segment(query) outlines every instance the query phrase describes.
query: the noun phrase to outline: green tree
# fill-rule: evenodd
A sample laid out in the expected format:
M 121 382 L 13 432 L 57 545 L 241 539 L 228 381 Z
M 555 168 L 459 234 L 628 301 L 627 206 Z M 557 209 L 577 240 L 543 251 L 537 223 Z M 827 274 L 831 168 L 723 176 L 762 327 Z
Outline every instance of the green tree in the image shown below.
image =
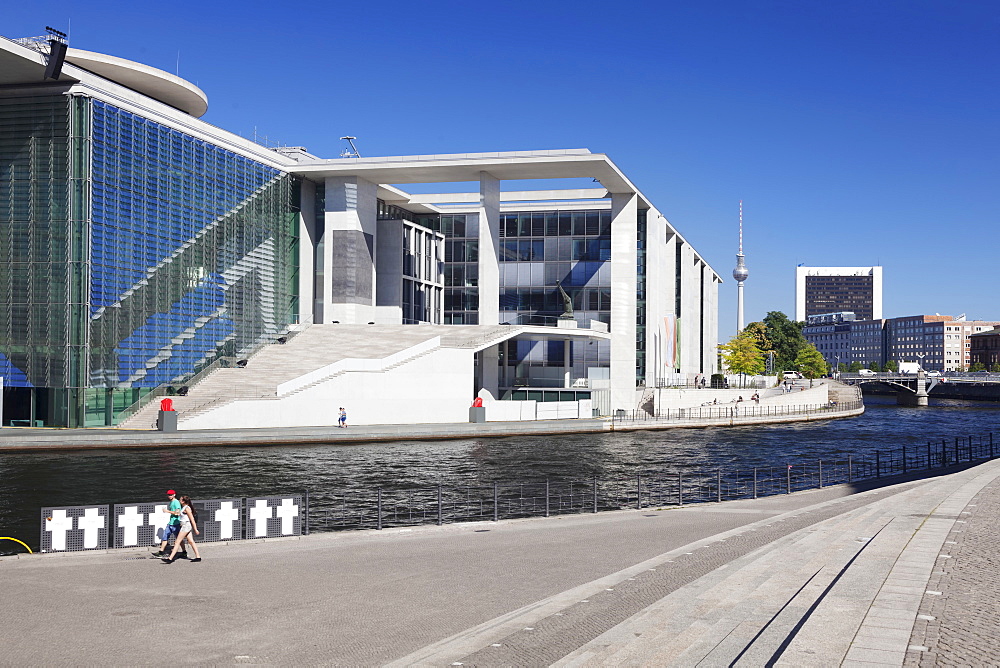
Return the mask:
M 763 321 L 766 327 L 766 336 L 775 354 L 775 369 L 779 371 L 784 370 L 793 370 L 795 362 L 800 350 L 808 343 L 801 331 L 804 323 L 792 321 L 781 311 L 772 311 L 767 314 Z
M 838 364 L 838 372 L 844 372 L 848 371 L 848 365 L 842 362 Z M 860 364 L 858 364 L 859 369 L 860 368 Z
M 894 372 L 898 371 L 898 363 L 894 360 L 887 361 L 883 367 L 883 370 L 887 372 Z
M 969 370 L 973 372 L 982 371 L 986 371 L 986 365 L 980 362 L 976 362 L 970 366 Z
M 812 381 L 826 372 L 828 368 L 827 362 L 813 344 L 807 343 L 800 351 L 795 360 L 795 364 L 799 371 L 806 377 L 810 379 L 810 386 L 812 386 Z
M 991 371 L 995 373 L 1000 371 L 1000 363 L 994 363 L 991 368 Z
M 727 343 L 719 345 L 723 362 L 730 373 L 736 373 L 742 376 L 762 374 L 765 370 L 764 357 L 753 336 L 741 332 Z
M 759 350 L 764 353 L 768 352 L 772 350 L 772 345 L 768 335 L 768 329 L 766 323 L 759 321 L 748 323 L 741 333 L 753 338 Z
M 857 361 L 854 361 L 849 364 L 848 371 L 855 373 L 859 371 L 863 368 L 861 362 Z
M 874 361 L 868 365 L 868 367 L 871 371 L 878 372 L 882 370 L 878 362 Z

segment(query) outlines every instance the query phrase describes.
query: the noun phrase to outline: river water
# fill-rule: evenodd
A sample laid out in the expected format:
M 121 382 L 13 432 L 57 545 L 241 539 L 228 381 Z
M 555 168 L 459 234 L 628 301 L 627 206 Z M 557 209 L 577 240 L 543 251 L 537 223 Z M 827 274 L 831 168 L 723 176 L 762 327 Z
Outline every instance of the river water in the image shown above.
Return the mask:
M 399 490 L 416 487 L 490 485 L 495 482 L 580 481 L 633 476 L 637 473 L 699 469 L 743 469 L 867 456 L 877 449 L 895 448 L 994 432 L 1000 440 L 1000 404 L 936 400 L 927 408 L 898 407 L 893 398 L 869 396 L 864 416 L 810 423 L 589 434 L 427 442 L 407 441 L 337 446 L 180 447 L 157 449 L 0 453 L 0 536 L 17 537 L 35 547 L 39 540 L 40 507 L 48 506 L 160 501 L 168 487 L 201 499 L 261 496 L 308 491 L 313 508 L 321 508 L 337 495 L 369 493 L 377 487 Z M 0 553 L 11 548 L 0 543 Z

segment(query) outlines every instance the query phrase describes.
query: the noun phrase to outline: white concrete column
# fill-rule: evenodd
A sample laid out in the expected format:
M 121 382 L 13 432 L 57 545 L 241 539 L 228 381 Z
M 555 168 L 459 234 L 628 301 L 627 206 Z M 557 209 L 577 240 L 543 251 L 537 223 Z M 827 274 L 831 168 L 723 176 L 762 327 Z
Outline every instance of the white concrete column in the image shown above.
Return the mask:
M 717 350 L 719 341 L 718 330 L 719 321 L 718 316 L 718 303 L 719 285 L 722 280 L 710 272 L 707 277 L 705 313 L 706 313 L 705 360 L 705 374 L 710 375 L 718 372 L 718 359 Z
M 636 403 L 635 381 L 636 349 L 636 309 L 637 253 L 636 249 L 637 225 L 637 195 L 633 193 L 612 193 L 611 257 L 611 367 L 610 371 L 611 389 L 611 409 L 634 410 Z
M 569 388 L 572 386 L 571 373 L 572 369 L 571 356 L 571 340 L 567 338 L 564 342 L 563 366 L 564 370 L 564 388 Z
M 326 197 L 323 272 L 324 322 L 338 321 L 345 324 L 361 324 L 375 320 L 375 286 L 376 274 L 374 250 L 377 238 L 377 185 L 355 176 L 325 178 Z
M 482 362 L 482 388 L 487 390 L 496 398 L 500 398 L 499 385 L 499 348 L 497 344 L 484 350 L 479 354 Z
M 500 180 L 485 171 L 480 173 L 479 236 L 479 325 L 499 325 L 499 293 L 500 287 L 499 274 Z
M 702 262 L 698 260 L 692 247 L 685 243 L 681 250 L 681 287 L 682 293 L 680 337 L 680 368 L 682 373 L 693 377 L 699 371 L 701 350 L 699 341 L 701 286 Z

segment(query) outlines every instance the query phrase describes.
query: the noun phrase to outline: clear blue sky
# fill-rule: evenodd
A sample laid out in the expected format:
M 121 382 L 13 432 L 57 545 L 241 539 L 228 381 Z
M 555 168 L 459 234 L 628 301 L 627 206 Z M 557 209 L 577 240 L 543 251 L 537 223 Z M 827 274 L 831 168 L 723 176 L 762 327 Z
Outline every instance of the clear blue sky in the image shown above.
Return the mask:
M 608 154 L 725 279 L 720 302 L 720 337 L 725 341 L 735 330 L 734 260 L 738 201 L 744 199 L 747 318 L 754 321 L 770 310 L 794 311 L 794 266 L 798 265 L 884 265 L 886 316 L 939 313 L 1000 320 L 995 273 L 1000 232 L 1000 11 L 996 2 L 759 0 L 754 2 L 398 2 L 86 3 L 37 0 L 5 5 L 0 32 L 9 38 L 41 34 L 45 24 L 71 31 L 71 46 L 116 55 L 175 72 L 196 83 L 209 95 L 210 109 L 204 120 L 246 136 L 256 131 L 328 158 L 340 154 L 342 135 L 355 135 L 365 156 L 582 147 Z

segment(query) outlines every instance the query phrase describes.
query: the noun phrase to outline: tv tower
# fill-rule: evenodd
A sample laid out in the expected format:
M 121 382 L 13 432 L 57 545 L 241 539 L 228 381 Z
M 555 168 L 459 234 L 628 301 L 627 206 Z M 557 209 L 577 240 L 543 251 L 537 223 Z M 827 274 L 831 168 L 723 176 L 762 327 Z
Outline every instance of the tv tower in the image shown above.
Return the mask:
M 737 264 L 733 272 L 733 277 L 737 282 L 737 293 L 738 298 L 737 311 L 737 335 L 744 330 L 744 304 L 743 295 L 744 281 L 748 278 L 749 272 L 744 263 L 744 257 L 742 246 L 743 235 L 742 226 L 742 200 L 740 200 L 739 209 L 739 250 L 736 256 Z

